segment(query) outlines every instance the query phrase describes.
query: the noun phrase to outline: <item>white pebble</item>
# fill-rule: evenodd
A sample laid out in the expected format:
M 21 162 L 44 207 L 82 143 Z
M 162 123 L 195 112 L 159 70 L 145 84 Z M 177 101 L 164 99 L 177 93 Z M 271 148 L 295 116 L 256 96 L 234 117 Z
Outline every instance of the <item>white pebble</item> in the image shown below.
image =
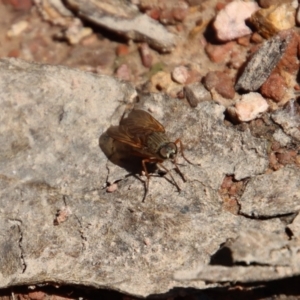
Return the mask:
M 244 122 L 250 121 L 258 117 L 259 117 L 259 115 L 267 110 L 269 106 L 266 100 L 258 93 L 251 92 L 242 96 L 240 101 L 235 104 L 235 111 L 236 115 L 240 122 L 241 121 L 246 121 Z
M 184 84 L 187 80 L 189 77 L 189 72 L 187 68 L 183 66 L 177 66 L 179 67 L 175 67 L 172 73 L 172 79 L 176 82 L 182 84 Z
M 227 5 L 224 9 L 219 12 L 214 22 L 214 27 L 216 31 L 216 34 L 219 40 L 223 41 L 227 41 L 241 37 L 252 33 L 251 29 L 247 26 L 245 22 L 253 13 L 259 9 L 258 3 L 253 2 L 233 1 Z

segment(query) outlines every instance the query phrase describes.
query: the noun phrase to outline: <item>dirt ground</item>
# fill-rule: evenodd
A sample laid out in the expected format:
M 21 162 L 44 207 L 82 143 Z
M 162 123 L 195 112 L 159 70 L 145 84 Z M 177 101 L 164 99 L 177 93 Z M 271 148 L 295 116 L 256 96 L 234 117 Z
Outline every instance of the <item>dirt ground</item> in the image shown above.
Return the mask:
M 192 76 L 203 76 L 209 70 L 218 70 L 224 68 L 225 62 L 213 63 L 204 52 L 204 46 L 205 42 L 203 29 L 199 20 L 200 12 L 188 15 L 183 25 L 179 23 L 175 27 L 181 35 L 190 35 L 189 46 L 181 41 L 172 54 L 162 54 L 149 48 L 152 60 L 150 68 L 141 56 L 141 44 L 132 41 L 128 41 L 108 31 L 91 24 L 85 24 L 93 29 L 93 34 L 83 39 L 75 45 L 71 45 L 62 37 L 63 28 L 44 21 L 34 5 L 30 0 L 0 0 L 0 58 L 7 57 L 14 57 L 47 64 L 58 64 L 96 73 L 110 75 L 116 75 L 131 82 L 136 87 L 144 92 L 153 91 L 153 84 L 148 83 L 155 71 L 160 68 L 170 72 L 176 65 L 197 65 Z M 191 300 L 206 299 L 300 299 L 299 277 L 288 280 L 282 280 L 264 285 L 258 283 L 256 287 L 238 286 L 225 286 L 221 289 L 201 292 L 197 291 L 185 291 L 181 297 L 162 297 L 166 299 L 187 299 Z M 130 300 L 135 298 L 112 291 L 88 289 L 84 287 L 68 286 L 59 286 L 54 283 L 48 285 L 19 287 L 0 290 L 0 300 L 47 299 L 51 300 L 74 299 L 115 299 Z M 259 136 L 263 135 L 267 136 L 272 128 L 265 126 L 261 126 L 261 121 L 251 121 L 248 125 L 253 134 Z M 21 33 L 12 37 L 6 36 L 13 25 L 21 21 L 27 21 L 27 28 Z M 209 11 L 214 11 L 217 1 L 207 1 L 205 9 Z M 175 88 L 169 92 L 171 96 L 182 96 L 181 91 Z M 237 55 L 236 62 L 243 61 L 245 56 L 245 51 Z M 198 38 L 193 40 L 193 35 L 198 35 L 197 30 L 202 31 Z M 244 125 L 239 124 L 239 129 L 244 130 Z M 120 69 L 124 63 L 127 67 Z M 225 1 L 220 1 L 219 5 L 225 3 Z M 193 28 L 192 24 L 199 24 Z M 165 87 L 154 87 L 158 89 Z M 235 47 L 244 47 L 240 45 Z

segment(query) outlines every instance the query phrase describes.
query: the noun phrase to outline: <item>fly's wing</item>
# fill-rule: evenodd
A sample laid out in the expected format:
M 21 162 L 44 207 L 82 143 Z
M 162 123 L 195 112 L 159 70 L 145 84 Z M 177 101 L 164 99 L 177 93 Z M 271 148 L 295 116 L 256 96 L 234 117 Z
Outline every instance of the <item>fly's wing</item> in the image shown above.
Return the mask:
M 135 139 L 129 135 L 124 127 L 120 126 L 113 126 L 109 128 L 108 127 L 107 134 L 113 139 L 118 141 L 129 145 L 136 148 L 142 148 L 143 146 L 142 142 L 140 140 L 136 139 Z
M 142 139 L 146 137 L 150 134 L 154 132 L 165 132 L 165 130 L 162 124 L 161 124 L 153 117 L 150 114 L 143 110 L 132 110 L 129 114 L 127 118 L 121 120 L 120 125 L 120 127 L 126 128 L 127 133 L 133 138 L 137 138 Z

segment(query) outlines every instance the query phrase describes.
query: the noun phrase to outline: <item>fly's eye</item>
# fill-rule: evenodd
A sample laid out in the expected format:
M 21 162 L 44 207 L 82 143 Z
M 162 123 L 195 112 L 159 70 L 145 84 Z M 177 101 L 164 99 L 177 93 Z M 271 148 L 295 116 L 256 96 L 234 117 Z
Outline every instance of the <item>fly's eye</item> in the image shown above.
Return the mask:
M 159 152 L 162 158 L 166 159 L 171 158 L 169 159 L 174 159 L 177 153 L 177 146 L 173 143 L 169 143 L 161 147 Z

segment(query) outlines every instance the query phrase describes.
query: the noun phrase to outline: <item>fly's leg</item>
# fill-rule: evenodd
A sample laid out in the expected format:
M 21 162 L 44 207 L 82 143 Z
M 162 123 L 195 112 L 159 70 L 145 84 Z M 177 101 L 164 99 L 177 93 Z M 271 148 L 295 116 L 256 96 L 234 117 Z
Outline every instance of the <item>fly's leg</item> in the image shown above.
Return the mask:
M 162 168 L 168 173 L 169 173 L 174 183 L 174 184 L 176 187 L 179 193 L 181 190 L 179 186 L 171 173 L 166 167 L 162 165 L 163 164 L 159 162 L 158 165 Z M 182 175 L 182 174 L 178 168 L 176 164 L 175 165 L 176 167 L 181 175 Z
M 148 193 L 149 189 L 150 176 L 146 166 L 146 163 L 156 163 L 163 169 L 168 173 L 169 173 L 172 179 L 172 180 L 178 191 L 179 193 L 181 190 L 179 186 L 171 173 L 162 163 L 162 161 L 157 159 L 143 159 L 142 162 L 143 169 L 147 178 L 147 180 L 145 184 L 145 193 L 142 201 L 143 203 Z M 183 176 L 177 166 L 176 166 L 180 174 Z
M 146 163 L 150 163 L 152 162 L 156 163 L 159 161 L 156 159 L 144 159 L 142 160 L 142 164 L 146 177 L 147 177 L 147 181 L 145 183 L 145 191 L 144 196 L 142 202 L 144 202 L 149 190 L 149 188 L 150 176 L 146 166 Z
M 174 144 L 178 144 L 179 142 L 180 148 L 180 152 L 182 156 L 188 163 L 193 165 L 193 163 L 187 159 L 185 155 L 184 154 L 184 148 L 183 144 L 179 138 L 174 142 Z

